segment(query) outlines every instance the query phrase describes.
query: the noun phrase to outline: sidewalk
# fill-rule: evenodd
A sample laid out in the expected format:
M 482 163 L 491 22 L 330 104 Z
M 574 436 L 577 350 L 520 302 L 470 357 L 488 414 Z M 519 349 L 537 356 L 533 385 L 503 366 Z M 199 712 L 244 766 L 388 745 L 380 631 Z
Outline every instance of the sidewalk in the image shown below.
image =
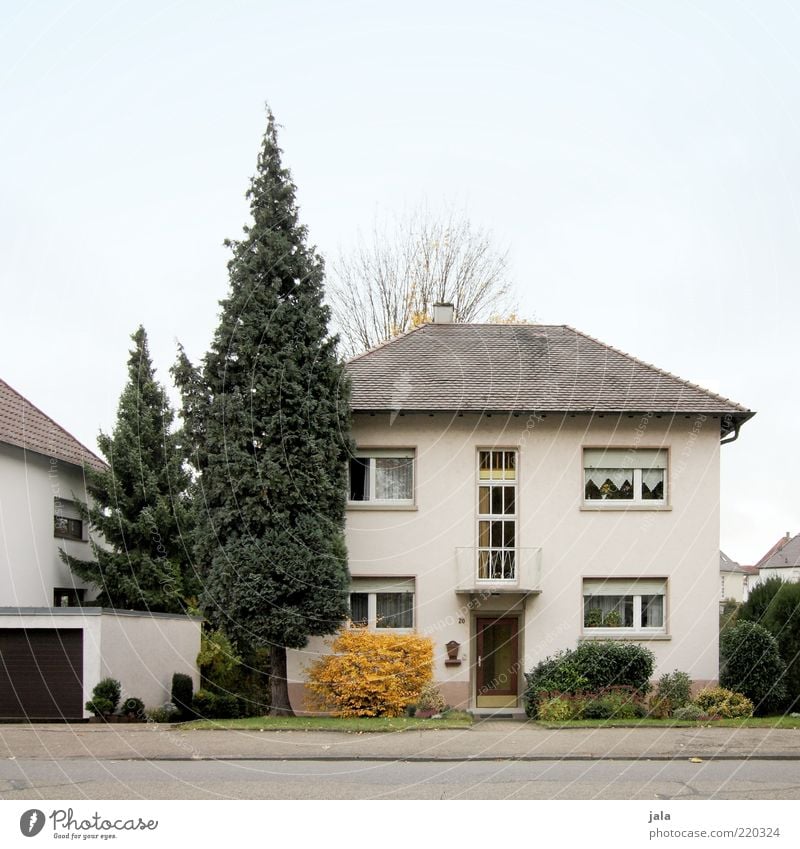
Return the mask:
M 605 759 L 746 758 L 800 760 L 800 729 L 678 728 L 582 729 L 550 730 L 515 722 L 484 721 L 466 729 L 353 734 L 324 731 L 294 731 L 184 730 L 179 727 L 149 724 L 117 725 L 0 725 L 0 758 L 135 760 L 238 759 L 291 760 L 475 760 L 516 759 L 520 760 Z

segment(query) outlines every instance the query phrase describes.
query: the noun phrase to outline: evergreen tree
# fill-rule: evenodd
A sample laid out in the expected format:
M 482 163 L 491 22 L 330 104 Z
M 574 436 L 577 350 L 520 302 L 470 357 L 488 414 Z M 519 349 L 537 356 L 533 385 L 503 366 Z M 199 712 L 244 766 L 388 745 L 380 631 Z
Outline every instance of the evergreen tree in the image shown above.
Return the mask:
M 188 565 L 182 537 L 188 522 L 187 488 L 190 482 L 181 447 L 181 434 L 171 432 L 174 415 L 163 387 L 156 381 L 144 328 L 140 326 L 131 337 L 134 343 L 128 363 L 128 382 L 120 397 L 116 423 L 111 435 L 99 434 L 98 445 L 108 465 L 106 470 L 85 469 L 90 504 L 81 508 L 83 517 L 102 538 L 101 545 L 92 540 L 93 560 L 83 560 L 61 551 L 61 557 L 79 577 L 96 585 L 100 590 L 97 602 L 104 606 L 165 612 L 180 612 L 186 609 L 187 601 L 199 588 Z
M 346 465 L 349 449 L 349 387 L 328 326 L 329 310 L 323 303 L 323 261 L 306 243 L 306 228 L 299 223 L 293 181 L 281 162 L 274 117 L 268 109 L 268 125 L 248 193 L 252 218 L 240 241 L 226 242 L 233 254 L 228 266 L 230 285 L 213 341 L 200 369 L 194 369 L 182 349 L 173 372 L 184 399 L 183 414 L 198 474 L 196 560 L 203 565 L 204 588 L 202 603 L 207 617 L 230 636 L 238 647 L 270 648 L 272 714 L 291 715 L 286 676 L 286 649 L 305 647 L 309 636 L 332 634 L 347 615 L 348 570 L 344 537 Z

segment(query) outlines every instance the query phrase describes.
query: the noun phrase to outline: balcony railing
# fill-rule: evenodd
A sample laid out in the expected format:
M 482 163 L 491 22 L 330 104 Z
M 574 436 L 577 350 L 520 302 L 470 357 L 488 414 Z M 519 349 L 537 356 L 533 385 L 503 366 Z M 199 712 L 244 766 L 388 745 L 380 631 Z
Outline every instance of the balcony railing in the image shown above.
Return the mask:
M 455 589 L 457 593 L 537 593 L 541 591 L 541 548 L 486 549 L 473 547 L 458 547 L 456 551 L 456 585 Z

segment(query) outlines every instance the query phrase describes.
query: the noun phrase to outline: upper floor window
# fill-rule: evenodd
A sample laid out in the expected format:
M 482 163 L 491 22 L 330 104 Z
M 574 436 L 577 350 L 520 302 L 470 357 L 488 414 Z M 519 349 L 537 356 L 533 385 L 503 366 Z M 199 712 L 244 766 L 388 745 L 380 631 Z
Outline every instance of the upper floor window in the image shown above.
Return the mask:
M 58 538 L 81 541 L 85 540 L 84 531 L 84 524 L 77 507 L 73 502 L 58 498 L 54 498 L 54 536 Z
M 393 504 L 412 504 L 414 489 L 414 452 L 410 450 L 396 449 L 358 451 L 349 461 L 349 501 L 357 503 Z
M 586 448 L 583 455 L 584 471 L 584 500 L 588 502 L 620 502 L 629 504 L 666 505 L 667 471 L 668 452 L 664 449 Z

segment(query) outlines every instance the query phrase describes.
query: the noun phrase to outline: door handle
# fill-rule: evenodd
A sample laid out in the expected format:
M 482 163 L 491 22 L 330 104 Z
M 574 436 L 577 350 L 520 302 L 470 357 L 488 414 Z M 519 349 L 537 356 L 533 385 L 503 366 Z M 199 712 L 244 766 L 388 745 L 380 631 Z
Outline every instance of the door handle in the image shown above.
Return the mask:
M 477 665 L 480 669 L 482 662 L 482 660 L 481 655 L 478 655 L 477 660 Z

